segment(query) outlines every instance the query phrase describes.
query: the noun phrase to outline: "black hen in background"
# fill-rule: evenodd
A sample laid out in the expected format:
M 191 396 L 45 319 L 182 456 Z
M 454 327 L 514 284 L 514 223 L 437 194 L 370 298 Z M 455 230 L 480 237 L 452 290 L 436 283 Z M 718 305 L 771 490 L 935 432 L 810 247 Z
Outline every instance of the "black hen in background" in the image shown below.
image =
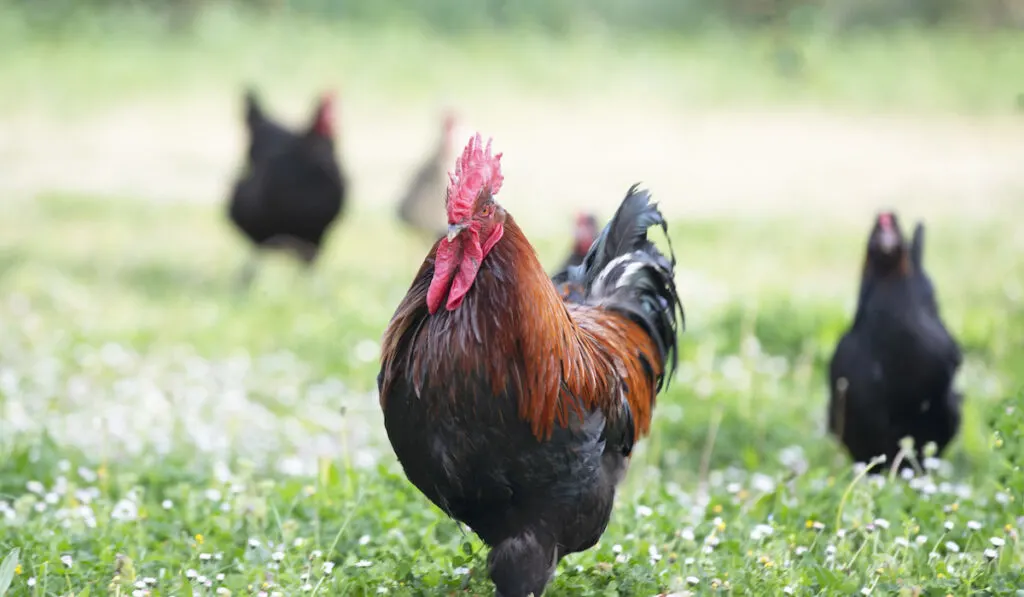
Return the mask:
M 577 284 L 567 282 L 567 270 L 582 263 L 587 253 L 598 236 L 599 230 L 596 218 L 593 214 L 582 212 L 577 215 L 574 231 L 574 237 L 572 250 L 560 269 L 551 277 L 558 290 L 560 295 L 565 299 L 579 300 L 583 288 Z
M 315 262 L 327 230 L 342 211 L 345 203 L 347 180 L 336 158 L 334 98 L 333 93 L 325 93 L 318 103 L 309 127 L 295 133 L 270 119 L 260 105 L 254 91 L 248 90 L 245 96 L 245 120 L 250 139 L 245 170 L 236 182 L 229 203 L 229 217 L 242 233 L 254 243 L 257 251 L 242 270 L 241 283 L 247 286 L 254 276 L 259 251 L 263 249 L 283 248 L 293 250 L 308 268 Z
M 844 443 L 854 461 L 867 463 L 876 456 L 885 455 L 890 465 L 900 449 L 900 439 L 913 436 L 916 456 L 920 460 L 925 443 L 935 442 L 940 455 L 958 431 L 960 425 L 962 396 L 953 389 L 953 380 L 962 361 L 960 347 L 941 321 L 933 286 L 923 267 L 924 226 L 917 224 L 909 250 L 894 214 L 885 211 L 878 216 L 869 240 L 858 302 L 852 327 L 840 339 L 830 364 L 830 401 L 828 411 L 828 430 Z M 900 467 L 910 465 L 905 459 Z

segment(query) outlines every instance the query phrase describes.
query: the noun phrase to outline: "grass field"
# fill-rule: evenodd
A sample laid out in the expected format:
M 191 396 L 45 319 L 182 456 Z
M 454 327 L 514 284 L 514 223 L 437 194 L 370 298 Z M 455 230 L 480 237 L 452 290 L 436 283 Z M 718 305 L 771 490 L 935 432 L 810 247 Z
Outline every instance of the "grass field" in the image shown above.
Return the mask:
M 390 221 L 391 201 L 416 156 L 428 146 L 438 103 L 453 100 L 507 153 L 505 206 L 521 220 L 549 268 L 562 259 L 571 209 L 594 204 L 605 219 L 631 182 L 644 180 L 669 214 L 687 320 L 681 371 L 657 407 L 653 434 L 641 444 L 600 546 L 565 560 L 549 590 L 550 595 L 1015 595 L 1024 584 L 1024 477 L 1021 473 L 1024 382 L 1024 170 L 1024 126 L 1013 112 L 1014 73 L 1024 72 L 1020 40 L 907 34 L 884 40 L 806 41 L 812 78 L 793 84 L 763 70 L 764 40 L 713 33 L 701 40 L 637 40 L 622 50 L 596 38 L 557 43 L 527 36 L 445 42 L 401 32 L 372 34 L 285 23 L 275 28 L 213 15 L 192 42 L 149 40 L 144 27 L 108 36 L 85 28 L 73 39 L 37 39 L 11 25 L 0 43 L 16 57 L 0 64 L 0 371 L 0 560 L 0 595 L 399 595 L 490 594 L 481 543 L 438 512 L 405 481 L 383 434 L 374 382 L 380 334 L 427 249 Z M 885 204 L 929 223 L 927 261 L 945 318 L 967 354 L 958 382 L 967 395 L 964 426 L 946 461 L 928 460 L 914 479 L 862 477 L 824 431 L 826 388 L 823 369 L 850 316 L 870 214 Z M 248 250 L 226 223 L 219 203 L 239 158 L 238 85 L 250 76 L 266 89 L 268 103 L 298 121 L 324 81 L 344 79 L 344 152 L 357 182 L 353 213 L 336 229 L 318 272 L 306 276 L 285 259 L 269 258 L 250 294 L 231 286 Z

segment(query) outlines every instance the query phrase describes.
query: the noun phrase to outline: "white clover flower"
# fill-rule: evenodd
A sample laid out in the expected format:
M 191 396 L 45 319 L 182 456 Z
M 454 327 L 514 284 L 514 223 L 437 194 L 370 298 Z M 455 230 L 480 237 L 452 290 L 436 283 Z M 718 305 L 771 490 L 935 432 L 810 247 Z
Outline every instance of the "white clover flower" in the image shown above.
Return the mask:
M 215 576 L 215 580 L 219 582 L 224 580 L 225 578 L 225 574 L 223 573 L 219 573 Z
M 227 596 L 231 595 L 231 591 L 224 587 L 218 587 L 216 590 L 216 594 L 219 595 L 223 596 Z
M 792 586 L 785 586 L 782 590 L 784 594 L 788 595 L 792 595 L 794 594 L 794 590 Z
M 26 483 L 26 489 L 30 492 L 35 494 L 41 496 L 45 493 L 45 488 L 41 482 L 33 480 L 31 480 Z
M 952 541 L 947 541 L 945 544 L 946 549 L 951 552 L 955 553 L 959 553 L 960 548 L 956 542 Z
M 301 537 L 297 537 L 293 542 L 293 547 L 299 548 L 303 546 L 305 542 L 305 539 Z
M 757 524 L 749 535 L 752 540 L 758 541 L 773 534 L 774 530 L 772 526 L 764 524 Z
M 979 521 L 971 520 L 966 523 L 967 528 L 973 531 L 977 531 L 982 529 L 982 525 Z
M 358 543 L 359 545 L 363 546 L 367 545 L 370 541 L 371 539 L 369 535 L 364 534 L 359 538 Z
M 322 564 L 323 575 L 330 575 L 335 567 L 335 563 L 331 561 L 327 561 Z
M 60 557 L 60 561 L 63 563 L 65 567 L 70 568 L 73 566 L 73 560 L 72 556 L 68 554 L 65 554 Z
M 313 550 L 310 555 L 310 559 L 313 560 L 319 559 L 322 555 L 322 552 L 319 550 Z
M 693 529 L 689 527 L 687 527 L 680 532 L 680 536 L 683 540 L 688 541 L 695 541 L 695 535 Z
M 874 520 L 873 524 L 878 527 L 884 529 L 889 529 L 890 525 L 889 520 L 878 518 Z
M 928 541 L 928 537 L 923 535 L 919 535 L 915 538 L 915 542 L 919 545 L 923 545 Z
M 464 576 L 468 574 L 469 572 L 469 568 L 467 567 L 458 567 L 453 570 L 453 574 L 457 576 Z
M 944 524 L 944 528 L 948 531 L 952 531 L 953 530 L 955 525 L 952 521 L 946 521 Z
M 612 547 L 612 552 L 616 554 L 621 554 L 623 549 L 621 545 L 619 544 L 614 544 Z
M 697 577 L 693 576 L 689 576 L 686 578 L 686 582 L 691 585 L 696 585 L 700 583 L 700 579 Z
M 36 578 L 34 577 L 30 577 L 27 581 L 27 586 L 30 587 L 34 587 L 36 584 Z
M 312 590 L 312 585 L 308 583 L 302 585 L 301 590 L 305 592 L 308 592 Z
M 362 568 L 364 568 L 372 566 L 372 562 L 367 560 L 360 560 L 355 563 L 355 567 Z
M 904 537 L 900 536 L 893 539 L 893 543 L 899 546 L 904 548 L 909 547 L 909 541 Z
M 96 481 L 98 477 L 96 473 L 90 469 L 83 466 L 77 468 L 77 472 L 80 478 L 87 483 L 92 483 Z
M 260 546 L 261 545 L 259 540 L 254 538 L 250 538 L 248 541 L 248 547 L 251 548 L 256 548 Z
M 199 559 L 203 561 L 207 561 L 211 559 L 212 555 L 208 553 L 200 553 L 199 555 Z
M 283 560 L 285 556 L 283 552 L 279 551 L 276 551 L 272 553 L 272 559 L 275 561 L 279 562 Z
M 867 587 L 865 587 L 860 590 L 861 594 L 865 596 L 870 596 L 871 594 L 871 589 Z
M 638 505 L 636 508 L 636 515 L 639 517 L 649 517 L 653 514 L 653 510 L 649 507 L 645 505 Z
M 198 575 L 197 571 L 193 569 L 188 569 L 185 574 L 186 578 L 191 579 L 196 579 Z
M 808 548 L 804 546 L 797 546 L 794 551 L 795 555 L 800 556 L 804 554 L 808 551 Z
M 985 557 L 990 560 L 994 560 L 994 559 L 998 558 L 999 553 L 996 549 L 988 548 L 983 551 Z
M 999 537 L 991 537 L 989 540 L 991 544 L 995 547 L 1003 547 L 1005 544 L 1005 540 Z
M 162 501 L 161 506 L 164 510 L 169 510 L 173 508 L 173 503 L 170 499 L 166 499 Z
M 138 507 L 134 502 L 123 498 L 116 503 L 111 513 L 111 518 L 118 521 L 125 522 L 136 521 L 138 514 Z
M 659 561 L 662 557 L 658 550 L 656 546 L 650 545 L 648 549 L 648 553 L 649 557 L 653 563 Z

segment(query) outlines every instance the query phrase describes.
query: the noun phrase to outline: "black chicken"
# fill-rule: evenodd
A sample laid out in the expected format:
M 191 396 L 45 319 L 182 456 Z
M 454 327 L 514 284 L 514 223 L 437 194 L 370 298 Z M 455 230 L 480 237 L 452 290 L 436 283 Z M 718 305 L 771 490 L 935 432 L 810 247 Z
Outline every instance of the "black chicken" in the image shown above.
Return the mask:
M 243 269 L 241 279 L 243 286 L 250 283 L 255 272 L 259 249 L 283 248 L 293 250 L 307 267 L 312 266 L 318 256 L 326 231 L 342 212 L 346 196 L 347 179 L 336 159 L 334 97 L 332 93 L 324 93 L 317 106 L 311 123 L 305 131 L 292 132 L 267 117 L 254 94 L 250 89 L 245 96 L 245 119 L 250 138 L 246 168 L 235 184 L 229 203 L 229 218 L 256 246 L 257 251 Z
M 828 430 L 842 441 L 855 461 L 866 462 L 883 454 L 891 464 L 900 449 L 900 440 L 908 435 L 914 439 L 916 457 L 920 459 L 925 444 L 934 441 L 941 455 L 960 427 L 962 396 L 953 389 L 953 380 L 962 360 L 960 348 L 941 320 L 933 286 L 923 267 L 924 226 L 918 223 L 908 251 L 895 214 L 884 212 L 879 215 L 869 239 L 859 297 L 853 324 L 838 343 L 830 365 L 830 402 L 828 410 Z M 905 459 L 900 466 L 910 465 Z
M 572 282 L 568 278 L 570 268 L 580 265 L 599 233 L 596 217 L 592 214 L 580 212 L 577 216 L 575 225 L 573 246 L 570 254 L 566 259 L 561 268 L 552 276 L 552 280 L 563 299 L 578 302 L 582 300 L 585 290 L 582 285 L 577 282 Z

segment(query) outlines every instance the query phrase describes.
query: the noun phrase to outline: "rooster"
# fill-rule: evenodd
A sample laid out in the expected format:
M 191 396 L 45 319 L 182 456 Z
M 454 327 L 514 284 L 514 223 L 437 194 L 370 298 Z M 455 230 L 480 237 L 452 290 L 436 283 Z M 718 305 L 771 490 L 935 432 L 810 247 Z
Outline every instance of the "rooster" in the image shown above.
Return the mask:
M 410 181 L 406 190 L 399 202 L 398 213 L 399 219 L 412 228 L 429 237 L 432 242 L 446 234 L 447 225 L 442 212 L 439 208 L 440 199 L 443 195 L 446 181 L 446 173 L 448 165 L 455 158 L 452 140 L 453 131 L 456 124 L 456 118 L 454 112 L 450 110 L 444 114 L 439 138 L 435 149 L 420 166 Z
M 245 94 L 245 118 L 250 140 L 247 155 L 247 168 L 235 183 L 228 207 L 229 218 L 258 249 L 286 248 L 294 250 L 308 268 L 317 258 L 325 233 L 342 211 L 346 196 L 347 180 L 336 159 L 335 146 L 334 96 L 330 93 L 324 94 L 317 106 L 311 123 L 306 130 L 294 133 L 267 117 L 254 92 L 250 90 Z M 256 254 L 242 270 L 241 283 L 248 286 L 255 272 Z
M 572 250 L 561 269 L 551 277 L 563 299 L 578 302 L 582 297 L 585 289 L 581 284 L 570 282 L 567 277 L 569 268 L 580 265 L 589 250 L 598 234 L 597 222 L 594 214 L 584 213 L 578 213 L 574 233 L 574 242 Z
M 649 194 L 634 185 L 581 264 L 566 271 L 566 278 L 586 289 L 579 301 L 562 301 L 540 264 L 537 255 L 514 219 L 495 199 L 503 183 L 499 158 L 477 133 L 468 143 L 450 174 L 446 200 L 448 231 L 431 249 L 384 333 L 378 387 L 387 436 L 410 482 L 447 515 L 469 526 L 490 548 L 486 563 L 498 597 L 541 596 L 559 561 L 568 554 L 589 549 L 599 540 L 609 521 L 616 488 L 626 472 L 635 443 L 649 432 L 655 399 L 674 372 L 678 357 L 677 335 L 684 316 L 673 278 L 675 258 L 667 259 L 646 237 L 650 226 L 668 227 Z
M 925 443 L 935 442 L 940 455 L 960 427 L 962 397 L 953 387 L 953 381 L 962 360 L 960 346 L 946 329 L 940 316 L 932 282 L 923 267 L 924 227 L 918 223 L 908 249 L 895 214 L 884 212 L 878 216 L 869 240 L 854 322 L 838 343 L 830 364 L 830 399 L 827 422 L 831 433 L 841 440 L 855 461 L 868 462 L 876 456 L 885 456 L 890 464 L 900 450 L 900 440 L 908 435 L 914 439 L 915 457 L 920 458 Z

